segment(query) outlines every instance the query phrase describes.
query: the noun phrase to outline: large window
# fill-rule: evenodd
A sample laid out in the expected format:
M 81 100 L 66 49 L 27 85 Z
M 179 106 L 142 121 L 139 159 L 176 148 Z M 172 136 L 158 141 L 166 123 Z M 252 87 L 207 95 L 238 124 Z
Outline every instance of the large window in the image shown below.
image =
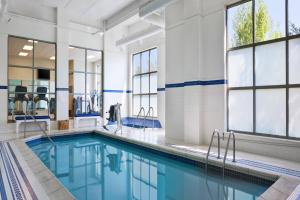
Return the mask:
M 231 130 L 243 133 L 281 137 L 285 137 L 293 139 L 300 138 L 300 49 L 300 15 L 297 8 L 300 8 L 300 0 L 249 0 L 240 2 L 227 7 L 227 77 L 228 81 L 227 98 L 227 124 L 228 130 Z
M 75 115 L 86 114 L 99 114 L 101 117 L 103 113 L 102 109 L 103 107 L 102 80 L 102 51 L 98 51 L 81 48 L 73 47 L 69 47 L 69 116 L 74 117 Z
M 137 115 L 141 107 L 145 107 L 145 112 L 148 112 L 149 108 L 152 107 L 154 111 L 154 116 L 157 116 L 157 59 L 157 48 L 152 49 L 135 54 L 132 56 L 133 70 L 133 115 Z
M 17 115 L 23 115 L 27 112 L 36 115 L 49 115 L 51 119 L 55 119 L 56 113 L 56 95 L 55 88 L 56 78 L 55 74 L 56 70 L 56 63 L 55 59 L 56 53 L 56 45 L 52 43 L 10 36 L 8 39 L 8 121 L 12 123 Z

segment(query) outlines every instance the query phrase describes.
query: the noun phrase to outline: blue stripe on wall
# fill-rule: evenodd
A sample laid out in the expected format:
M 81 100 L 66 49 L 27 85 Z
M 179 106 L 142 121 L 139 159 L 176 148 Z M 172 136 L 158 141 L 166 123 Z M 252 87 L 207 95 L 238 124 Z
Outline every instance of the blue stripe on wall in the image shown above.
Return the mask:
M 171 88 L 184 87 L 185 84 L 183 83 L 173 83 L 171 84 L 166 84 L 166 88 Z
M 0 89 L 3 90 L 9 89 L 8 88 L 8 86 L 6 86 L 0 85 Z
M 157 88 L 157 91 L 165 91 L 165 88 Z
M 196 81 L 189 81 L 181 83 L 178 83 L 166 84 L 166 88 L 175 88 L 179 87 L 196 86 L 202 86 L 213 85 L 217 85 L 226 84 L 227 82 L 226 80 L 222 79 L 218 80 L 215 80 L 201 81 L 200 80 Z
M 103 92 L 108 93 L 132 93 L 132 91 L 130 90 L 103 90 Z

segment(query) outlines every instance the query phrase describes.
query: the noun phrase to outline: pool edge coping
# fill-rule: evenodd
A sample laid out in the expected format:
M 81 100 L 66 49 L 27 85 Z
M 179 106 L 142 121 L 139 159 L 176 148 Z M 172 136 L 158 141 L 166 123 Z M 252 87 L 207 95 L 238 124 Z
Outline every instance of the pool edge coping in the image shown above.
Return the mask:
M 15 145 L 17 151 L 21 154 L 24 161 L 27 165 L 40 185 L 44 190 L 49 199 L 51 199 L 55 200 L 60 199 L 59 196 L 61 194 L 62 199 L 75 200 L 75 198 L 72 194 L 59 180 L 44 164 L 36 155 L 30 148 L 26 143 L 25 139 L 17 139 L 12 141 Z M 36 135 L 33 139 L 32 137 L 33 141 L 35 139 L 42 138 L 42 134 L 37 137 Z M 37 164 L 38 162 L 38 166 L 31 166 L 31 162 Z M 44 177 L 48 177 L 44 180 L 42 180 L 42 178 L 46 178 Z M 56 188 L 53 188 L 55 184 Z M 44 187 L 47 185 L 49 187 Z M 46 173 L 47 174 L 42 174 L 42 173 Z M 51 183 L 52 184 L 48 184 L 46 183 Z M 50 190 L 51 192 L 48 191 Z

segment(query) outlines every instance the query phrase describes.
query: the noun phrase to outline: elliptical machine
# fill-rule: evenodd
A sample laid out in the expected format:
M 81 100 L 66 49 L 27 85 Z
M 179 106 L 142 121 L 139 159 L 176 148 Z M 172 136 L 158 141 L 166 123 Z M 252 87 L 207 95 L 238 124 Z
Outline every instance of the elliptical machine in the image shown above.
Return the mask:
M 109 113 L 109 117 L 105 119 L 109 120 L 107 124 L 103 126 L 103 128 L 109 131 L 109 130 L 108 126 L 113 123 L 116 123 L 116 130 L 115 128 L 114 133 L 117 133 L 120 129 L 122 134 L 122 127 L 121 110 L 121 106 L 123 105 L 118 103 L 114 105 L 111 105 L 109 111 L 105 113 Z

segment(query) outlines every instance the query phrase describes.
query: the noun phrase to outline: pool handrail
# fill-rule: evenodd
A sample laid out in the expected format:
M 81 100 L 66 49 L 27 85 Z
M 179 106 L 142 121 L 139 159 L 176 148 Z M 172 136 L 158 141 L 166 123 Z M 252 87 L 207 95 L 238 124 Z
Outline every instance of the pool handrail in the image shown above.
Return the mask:
M 225 168 L 226 160 L 228 152 L 230 141 L 232 135 L 233 143 L 233 158 L 232 162 L 236 162 L 235 156 L 236 152 L 236 148 L 235 133 L 232 131 L 228 132 L 223 132 L 223 139 L 225 134 L 229 134 L 227 141 L 226 149 L 225 152 L 223 160 L 223 175 L 224 177 Z
M 154 127 L 154 108 L 153 107 L 149 107 L 148 111 L 144 118 L 144 122 L 143 127 L 144 125 L 144 130 L 145 132 L 146 124 L 145 126 L 146 119 L 149 115 L 150 118 L 150 113 L 152 110 L 151 120 L 152 118 L 152 130 Z
M 143 107 L 141 107 L 137 116 L 137 122 L 138 120 L 141 115 L 142 112 L 142 110 L 144 115 L 143 115 L 145 118 L 145 108 Z M 134 123 L 134 127 L 137 127 L 135 125 Z
M 208 160 L 209 154 L 210 156 L 211 146 L 212 146 L 215 135 L 216 134 L 217 134 L 218 144 L 218 157 L 216 158 L 220 159 L 220 131 L 217 129 L 215 129 L 212 134 L 210 143 L 209 148 L 206 155 L 206 162 L 205 167 L 207 171 Z

